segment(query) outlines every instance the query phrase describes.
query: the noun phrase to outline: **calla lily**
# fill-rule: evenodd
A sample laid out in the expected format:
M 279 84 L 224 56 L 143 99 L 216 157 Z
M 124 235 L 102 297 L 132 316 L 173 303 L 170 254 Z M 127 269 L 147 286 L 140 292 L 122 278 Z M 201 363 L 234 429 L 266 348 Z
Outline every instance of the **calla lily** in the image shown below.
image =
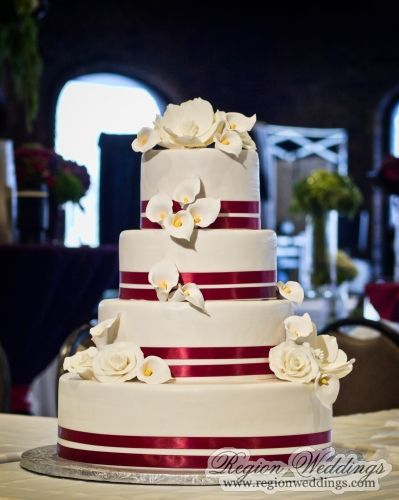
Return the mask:
M 242 145 L 242 140 L 240 136 L 237 132 L 231 131 L 225 129 L 222 133 L 215 136 L 215 147 L 218 149 L 235 156 L 239 155 L 242 149 L 243 143 Z
M 277 283 L 277 287 L 280 295 L 284 298 L 288 300 L 297 304 L 302 304 L 304 297 L 304 291 L 300 284 L 294 281 L 288 281 L 287 283 L 279 282 Z
M 256 115 L 248 117 L 240 113 L 230 112 L 226 114 L 226 118 L 227 124 L 229 129 L 240 133 L 247 132 L 251 130 L 255 124 L 256 120 Z
M 147 278 L 156 291 L 158 299 L 161 301 L 167 301 L 171 289 L 177 285 L 179 278 L 179 273 L 175 264 L 167 260 L 163 260 L 152 267 Z
M 173 213 L 173 202 L 171 198 L 167 194 L 163 193 L 158 193 L 151 198 L 148 203 L 146 209 L 146 217 L 152 222 L 163 224 L 165 220 L 169 216 Z
M 288 317 L 284 320 L 284 324 L 286 332 L 286 336 L 287 340 L 297 341 L 309 336 L 313 331 L 314 327 L 311 319 L 308 313 L 306 313 L 302 316 L 297 316 L 295 315 Z
M 326 408 L 331 409 L 333 404 L 336 400 L 339 392 L 340 387 L 340 383 L 337 377 L 322 374 L 316 379 L 315 384 L 315 393 L 320 401 Z
M 352 370 L 355 359 L 348 360 L 345 352 L 338 348 L 337 340 L 334 336 L 326 335 L 320 335 L 316 337 L 316 351 L 318 354 L 320 368 L 323 374 L 336 377 L 338 379 L 342 378 L 349 374 Z
M 194 221 L 190 213 L 186 210 L 182 210 L 174 214 L 169 215 L 164 221 L 164 227 L 169 234 L 174 237 L 180 239 L 190 240 L 194 227 Z
M 205 303 L 203 295 L 201 291 L 197 285 L 193 283 L 188 283 L 183 286 L 179 285 L 173 296 L 171 300 L 179 302 L 186 301 L 199 309 L 204 310 L 205 308 Z
M 256 150 L 256 144 L 248 133 L 249 132 L 244 132 L 240 134 L 243 146 L 243 149 L 250 150 Z
M 161 384 L 168 381 L 172 378 L 170 369 L 166 361 L 159 357 L 155 356 L 147 356 L 144 360 L 138 370 L 137 375 L 138 380 L 142 381 L 148 384 Z
M 220 200 L 215 199 L 211 198 L 201 198 L 196 201 L 192 204 L 187 209 L 190 213 L 196 226 L 204 228 L 212 224 L 217 218 L 219 214 L 221 205 Z
M 116 317 L 105 320 L 99 323 L 95 326 L 90 329 L 90 333 L 93 341 L 97 348 L 101 349 L 104 345 L 112 344 L 115 340 L 118 334 L 119 327 L 120 321 L 120 316 L 119 313 Z
M 173 200 L 179 202 L 182 207 L 188 204 L 193 203 L 200 190 L 201 186 L 200 178 L 197 176 L 191 179 L 188 179 L 179 184 L 174 191 L 173 196 Z
M 157 130 L 148 127 L 144 127 L 138 132 L 136 139 L 132 143 L 132 149 L 136 152 L 145 152 L 151 149 L 158 144 L 162 140 Z

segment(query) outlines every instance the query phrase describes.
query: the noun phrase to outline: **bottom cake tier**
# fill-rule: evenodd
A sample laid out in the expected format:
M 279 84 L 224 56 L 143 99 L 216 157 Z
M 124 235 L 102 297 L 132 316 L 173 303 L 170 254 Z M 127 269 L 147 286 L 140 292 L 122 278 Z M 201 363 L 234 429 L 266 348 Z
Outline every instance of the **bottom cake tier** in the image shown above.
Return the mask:
M 280 460 L 284 462 L 300 447 L 309 446 L 315 449 L 324 449 L 331 445 L 332 412 L 320 403 L 311 384 L 298 384 L 276 380 L 258 381 L 233 384 L 176 383 L 172 382 L 160 385 L 149 385 L 138 382 L 111 384 L 82 380 L 75 375 L 67 374 L 61 377 L 59 385 L 59 426 L 58 455 L 63 458 L 82 462 L 115 466 L 185 469 L 207 469 L 209 455 L 221 448 L 236 448 L 249 450 L 251 459 L 264 458 L 268 460 Z

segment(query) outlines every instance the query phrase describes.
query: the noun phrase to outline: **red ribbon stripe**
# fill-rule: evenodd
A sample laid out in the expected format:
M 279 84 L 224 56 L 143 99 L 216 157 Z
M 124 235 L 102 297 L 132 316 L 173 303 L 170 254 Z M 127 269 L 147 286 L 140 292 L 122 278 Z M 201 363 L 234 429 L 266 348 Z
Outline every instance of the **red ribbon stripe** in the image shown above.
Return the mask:
M 171 359 L 237 359 L 260 358 L 268 357 L 270 349 L 274 346 L 266 346 L 222 347 L 141 347 L 141 348 L 145 357 L 152 355 L 160 357 L 166 360 Z
M 237 201 L 221 200 L 221 206 L 220 213 L 240 213 L 259 214 L 260 210 L 260 205 L 258 201 Z M 173 211 L 176 212 L 181 210 L 181 206 L 178 202 L 174 201 L 173 204 Z M 146 200 L 141 202 L 141 212 L 144 213 L 148 204 L 148 200 Z

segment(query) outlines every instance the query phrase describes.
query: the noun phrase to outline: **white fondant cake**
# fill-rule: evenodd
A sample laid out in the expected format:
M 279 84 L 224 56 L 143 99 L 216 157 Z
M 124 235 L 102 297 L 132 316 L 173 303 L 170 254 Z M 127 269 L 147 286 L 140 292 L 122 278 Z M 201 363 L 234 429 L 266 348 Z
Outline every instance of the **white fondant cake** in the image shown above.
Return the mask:
M 317 338 L 310 316 L 292 316 L 291 302 L 302 302 L 303 291 L 298 283 L 276 284 L 276 236 L 272 231 L 259 229 L 259 167 L 255 146 L 248 133 L 256 118 L 233 113 L 214 112 L 210 104 L 198 98 L 178 106 L 170 105 L 163 116 L 156 119 L 153 129 L 143 128 L 133 143 L 133 150 L 143 152 L 141 177 L 142 231 L 124 231 L 120 238 L 120 298 L 102 301 L 99 308 L 99 324 L 90 330 L 95 346 L 66 359 L 63 367 L 71 373 L 61 377 L 59 388 L 59 455 L 66 459 L 110 465 L 157 468 L 205 469 L 211 453 L 220 448 L 247 448 L 253 458 L 279 459 L 284 461 L 302 445 L 317 449 L 329 447 L 331 442 L 331 405 L 338 393 L 339 379 L 351 371 L 352 364 L 338 348 L 335 339 L 325 335 Z

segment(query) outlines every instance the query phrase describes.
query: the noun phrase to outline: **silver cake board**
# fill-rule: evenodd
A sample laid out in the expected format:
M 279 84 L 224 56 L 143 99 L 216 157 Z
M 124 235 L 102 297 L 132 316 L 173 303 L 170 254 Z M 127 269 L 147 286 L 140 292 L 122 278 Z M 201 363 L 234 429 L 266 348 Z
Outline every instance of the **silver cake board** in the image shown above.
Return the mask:
M 63 478 L 90 481 L 135 484 L 160 485 L 199 486 L 212 486 L 219 485 L 219 476 L 206 476 L 204 470 L 193 469 L 185 471 L 184 470 L 125 467 L 99 465 L 63 459 L 58 456 L 56 446 L 52 445 L 32 449 L 24 452 L 21 457 L 20 466 L 29 471 L 49 476 Z M 363 458 L 361 454 L 352 450 L 334 448 L 337 453 L 355 453 L 359 460 Z

